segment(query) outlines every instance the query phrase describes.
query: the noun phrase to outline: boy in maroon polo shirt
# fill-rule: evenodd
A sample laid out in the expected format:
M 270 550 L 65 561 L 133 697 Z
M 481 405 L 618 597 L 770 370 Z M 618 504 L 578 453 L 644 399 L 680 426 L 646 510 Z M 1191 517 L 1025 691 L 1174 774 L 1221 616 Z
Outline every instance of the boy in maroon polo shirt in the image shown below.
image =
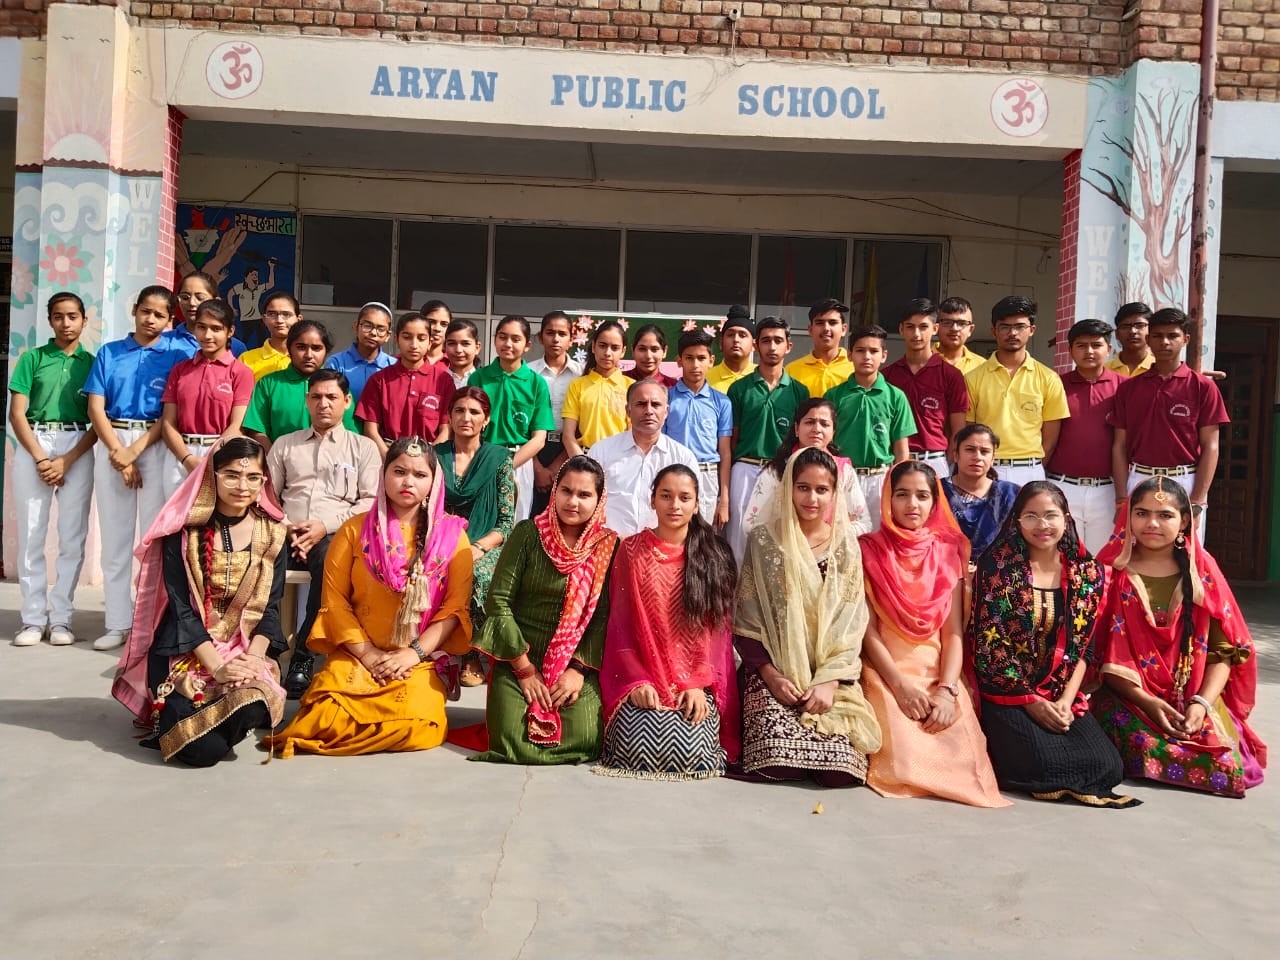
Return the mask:
M 1154 313 L 1149 321 L 1148 344 L 1155 359 L 1153 368 L 1124 382 L 1116 393 L 1113 418 L 1115 427 L 1112 470 L 1117 492 L 1122 488 L 1127 492 L 1150 476 L 1163 475 L 1181 484 L 1189 493 L 1198 536 L 1203 543 L 1206 505 L 1210 486 L 1218 462 L 1220 426 L 1230 422 L 1219 388 L 1208 378 L 1190 369 L 1180 358 L 1188 340 L 1188 316 L 1179 308 L 1165 308 Z
M 933 341 L 938 332 L 937 320 L 938 308 L 929 298 L 918 298 L 907 302 L 899 326 L 906 348 L 905 357 L 882 368 L 881 372 L 887 381 L 904 392 L 908 399 L 918 430 L 908 441 L 912 459 L 937 463 L 945 460 L 951 437 L 964 426 L 970 403 L 963 374 L 933 350 Z
M 1124 378 L 1106 366 L 1113 330 L 1109 324 L 1096 318 L 1076 322 L 1069 330 L 1068 337 L 1075 370 L 1060 375 L 1065 390 L 1070 417 L 1062 422 L 1059 440 L 1045 466 L 1047 478 L 1057 483 L 1064 493 L 1080 536 L 1089 552 L 1094 555 L 1104 546 L 1113 530 L 1116 498 L 1111 471 L 1111 455 L 1114 436 L 1112 421 L 1114 397 Z
M 170 497 L 189 473 L 198 468 L 220 438 L 239 434 L 253 392 L 255 380 L 252 369 L 232 355 L 229 346 L 234 320 L 233 310 L 223 300 L 214 299 L 200 302 L 190 325 L 200 351 L 194 356 L 180 362 L 171 370 L 162 397 L 162 435 L 171 457 L 164 479 L 165 495 Z
M 363 432 L 376 444 L 382 457 L 395 440 L 416 436 L 431 444 L 448 440 L 448 408 L 456 389 L 447 366 L 427 361 L 434 336 L 429 321 L 418 313 L 405 313 L 395 323 L 398 363 L 374 373 L 367 382 L 355 412 L 356 417 L 363 421 Z

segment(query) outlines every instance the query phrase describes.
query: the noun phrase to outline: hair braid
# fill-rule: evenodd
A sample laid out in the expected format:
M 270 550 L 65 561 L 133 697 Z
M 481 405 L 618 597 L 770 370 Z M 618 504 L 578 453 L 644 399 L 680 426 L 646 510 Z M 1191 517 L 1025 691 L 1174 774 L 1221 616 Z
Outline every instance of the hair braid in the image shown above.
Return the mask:
M 214 521 L 210 520 L 201 530 L 201 549 L 199 555 L 202 575 L 203 589 L 203 603 L 206 626 L 210 621 L 212 614 L 211 572 L 213 567 L 214 544 L 216 532 Z
M 1189 676 L 1195 630 L 1194 625 L 1194 587 L 1191 568 L 1189 548 L 1185 545 L 1179 546 L 1175 543 L 1173 554 L 1179 570 L 1182 594 L 1180 617 L 1181 634 L 1179 648 L 1179 660 L 1178 667 L 1175 671 L 1175 684 L 1180 696 Z M 1194 536 L 1194 532 L 1188 531 L 1188 535 Z

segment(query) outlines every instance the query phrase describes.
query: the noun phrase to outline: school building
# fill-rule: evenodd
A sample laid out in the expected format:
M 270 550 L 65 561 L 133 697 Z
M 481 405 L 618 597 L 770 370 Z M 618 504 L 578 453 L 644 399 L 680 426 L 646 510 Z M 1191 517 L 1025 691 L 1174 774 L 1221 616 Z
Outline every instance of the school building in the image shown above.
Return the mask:
M 285 285 L 345 343 L 356 305 L 381 299 L 400 311 L 439 296 L 483 328 L 507 312 L 535 316 L 554 307 L 715 317 L 735 302 L 792 319 L 802 353 L 805 305 L 830 294 L 853 304 L 854 318 L 896 327 L 900 305 L 913 296 L 964 296 L 975 304 L 978 350 L 989 345 L 988 307 L 1007 293 L 1031 294 L 1041 305 L 1034 352 L 1062 366 L 1067 326 L 1088 315 L 1110 319 L 1121 302 L 1184 306 L 1188 297 L 1192 183 L 1199 80 L 1200 0 L 851 0 L 818 4 L 668 0 L 515 0 L 483 3 L 394 0 L 223 0 L 213 3 L 121 2 L 27 4 L 0 9 L 0 224 L 13 224 L 3 248 L 9 360 L 46 337 L 42 303 L 55 289 L 72 288 L 90 305 L 89 347 L 129 332 L 131 299 L 143 285 L 201 268 L 214 272 L 245 323 L 268 288 Z M 1280 325 L 1280 2 L 1222 0 L 1214 126 L 1204 367 L 1221 369 L 1232 418 L 1210 509 L 1212 547 L 1235 578 L 1280 579 L 1280 444 L 1275 436 Z M 13 562 L 12 510 L 6 503 L 4 557 Z

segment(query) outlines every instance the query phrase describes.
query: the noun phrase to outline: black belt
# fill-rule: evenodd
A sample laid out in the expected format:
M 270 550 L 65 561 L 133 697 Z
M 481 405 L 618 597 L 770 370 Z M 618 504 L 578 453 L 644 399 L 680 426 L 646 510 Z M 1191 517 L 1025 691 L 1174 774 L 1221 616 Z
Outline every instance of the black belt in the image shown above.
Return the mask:
M 148 429 L 158 421 L 154 419 L 148 420 L 137 420 L 113 419 L 109 421 L 111 426 L 123 429 Z
M 189 445 L 193 444 L 200 446 L 212 446 L 220 439 L 220 435 L 204 435 L 182 434 L 183 442 Z
M 28 425 L 33 431 L 53 432 L 60 431 L 83 432 L 89 430 L 91 425 L 84 423 L 57 421 L 28 421 Z
M 1027 458 L 1003 459 L 997 459 L 993 462 L 996 466 L 1017 467 L 1025 467 L 1038 466 L 1042 464 L 1042 458 L 1029 457 Z
M 853 468 L 857 476 L 874 476 L 886 472 L 892 464 L 883 464 L 883 465 L 872 467 L 855 467 Z
M 737 463 L 744 463 L 757 466 L 763 466 L 768 465 L 771 461 L 765 458 L 739 457 L 734 461 Z

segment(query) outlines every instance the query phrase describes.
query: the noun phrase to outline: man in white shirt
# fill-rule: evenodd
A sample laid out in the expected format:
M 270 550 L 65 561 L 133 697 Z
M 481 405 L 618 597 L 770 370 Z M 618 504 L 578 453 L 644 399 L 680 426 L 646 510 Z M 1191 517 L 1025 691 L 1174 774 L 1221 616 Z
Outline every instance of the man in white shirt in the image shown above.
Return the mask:
M 627 409 L 632 429 L 597 442 L 591 447 L 590 456 L 599 462 L 605 471 L 607 496 L 606 525 L 624 538 L 656 525 L 656 515 L 652 507 L 652 483 L 659 472 L 667 466 L 678 463 L 686 465 L 698 475 L 698 460 L 690 449 L 662 432 L 668 413 L 667 390 L 657 381 L 643 380 L 632 384 L 627 393 Z

